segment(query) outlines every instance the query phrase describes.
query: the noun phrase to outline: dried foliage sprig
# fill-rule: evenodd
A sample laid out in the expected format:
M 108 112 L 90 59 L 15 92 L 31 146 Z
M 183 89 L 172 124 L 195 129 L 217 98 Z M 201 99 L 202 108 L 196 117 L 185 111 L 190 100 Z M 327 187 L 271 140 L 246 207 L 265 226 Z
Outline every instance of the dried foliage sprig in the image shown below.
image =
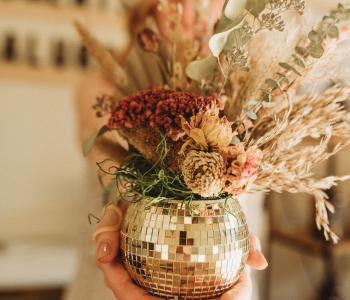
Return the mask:
M 127 76 L 124 70 L 114 58 L 113 56 L 86 27 L 83 23 L 79 21 L 75 21 L 75 26 L 79 33 L 85 45 L 90 53 L 96 58 L 98 62 L 104 70 L 118 85 L 122 86 L 126 86 L 128 81 Z
M 262 89 L 262 99 L 252 99 L 247 102 L 246 106 L 254 108 L 243 108 L 246 115 L 245 119 L 249 117 L 253 119 L 257 118 L 256 114 L 259 109 L 263 107 L 272 107 L 276 105 L 276 103 L 271 102 L 276 95 L 276 89 L 282 94 L 292 86 L 295 80 L 290 80 L 290 73 L 301 77 L 303 75 L 295 68 L 305 69 L 306 61 L 309 56 L 315 59 L 318 59 L 322 57 L 324 53 L 324 49 L 322 44 L 327 37 L 331 38 L 335 38 L 339 37 L 339 30 L 336 24 L 343 20 L 348 20 L 349 18 L 350 6 L 344 6 L 340 4 L 338 6 L 338 11 L 333 12 L 330 17 L 326 16 L 323 19 L 323 24 L 329 24 L 326 26 L 320 26 L 318 31 L 312 30 L 308 35 L 308 46 L 304 47 L 299 46 L 295 47 L 296 53 L 292 55 L 292 63 L 279 62 L 279 66 L 284 69 L 284 72 L 279 72 L 275 73 L 280 77 L 277 80 L 269 78 L 265 80 L 265 84 L 271 89 Z M 283 82 L 284 86 L 282 88 L 281 86 Z

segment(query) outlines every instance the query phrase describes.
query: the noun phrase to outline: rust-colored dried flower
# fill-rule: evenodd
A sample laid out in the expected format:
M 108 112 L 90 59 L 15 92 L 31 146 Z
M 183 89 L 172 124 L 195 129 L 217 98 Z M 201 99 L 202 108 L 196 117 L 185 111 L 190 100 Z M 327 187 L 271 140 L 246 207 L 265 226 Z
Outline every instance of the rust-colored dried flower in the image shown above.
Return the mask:
M 226 163 L 223 157 L 219 153 L 213 152 L 207 152 L 201 151 L 191 150 L 186 157 L 182 166 L 182 170 L 184 178 L 184 180 L 193 193 L 196 193 L 204 197 L 217 196 L 222 189 L 224 177 L 224 174 L 226 170 Z
M 153 128 L 159 128 L 165 131 L 169 130 L 168 134 L 173 140 L 177 140 L 179 136 L 183 131 L 181 127 L 181 119 L 184 118 L 188 119 L 192 116 L 196 115 L 200 110 L 210 110 L 213 106 L 222 109 L 222 105 L 220 101 L 212 97 L 206 97 L 184 92 L 176 92 L 170 89 L 156 88 L 152 90 L 146 90 L 125 98 L 116 105 L 112 111 L 111 116 L 108 122 L 108 126 L 112 128 L 122 125 L 128 128 L 132 128 L 135 126 L 140 126 L 141 122 L 145 121 Z
M 156 34 L 150 29 L 147 28 L 138 33 L 137 38 L 137 42 L 141 49 L 147 52 L 157 52 L 159 49 L 159 40 Z
M 143 123 L 141 126 L 136 126 L 132 128 L 127 128 L 123 126 L 117 127 L 118 133 L 128 141 L 129 145 L 131 145 L 136 149 L 145 157 L 156 163 L 159 159 L 159 154 L 156 150 L 158 146 L 162 139 L 161 135 L 157 131 L 157 130 Z M 183 156 L 177 155 L 182 145 L 181 141 L 172 141 L 172 139 L 167 137 L 166 140 L 167 146 L 169 150 L 164 160 L 165 165 L 175 171 L 178 171 L 179 167 L 182 163 L 184 159 Z

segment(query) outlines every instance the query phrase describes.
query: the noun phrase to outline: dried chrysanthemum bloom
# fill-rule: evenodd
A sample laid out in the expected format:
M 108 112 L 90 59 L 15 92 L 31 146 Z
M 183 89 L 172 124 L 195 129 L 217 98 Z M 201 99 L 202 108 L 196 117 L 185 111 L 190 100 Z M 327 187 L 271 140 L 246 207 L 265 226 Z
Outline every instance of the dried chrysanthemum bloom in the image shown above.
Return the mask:
M 236 145 L 229 147 L 228 152 L 226 153 L 229 166 L 226 173 L 224 180 L 224 185 L 223 189 L 230 194 L 239 195 L 246 192 L 250 184 L 256 180 L 258 176 L 258 170 L 260 166 L 263 155 L 261 150 L 254 147 L 250 147 L 244 152 L 244 143 L 240 143 Z
M 223 157 L 219 153 L 213 152 L 207 152 L 201 151 L 191 150 L 186 157 L 182 166 L 182 170 L 184 178 L 184 180 L 193 193 L 196 193 L 204 197 L 217 196 L 222 189 L 224 174 L 226 170 L 226 163 Z
M 202 150 L 213 150 L 218 152 L 223 151 L 223 149 L 229 146 L 233 136 L 234 136 L 238 133 L 232 131 L 231 127 L 232 123 L 228 122 L 226 117 L 219 118 L 216 111 L 212 110 L 202 111 L 191 117 L 188 122 L 184 117 L 181 122 L 182 128 L 188 137 L 189 137 L 182 147 L 180 152 L 182 152 L 188 145 L 195 149 Z
M 189 118 L 197 113 L 201 110 L 209 110 L 214 104 L 222 109 L 222 105 L 219 100 L 212 97 L 206 97 L 184 92 L 176 92 L 170 89 L 156 88 L 155 89 L 142 91 L 131 96 L 126 97 L 116 105 L 112 111 L 111 116 L 108 122 L 108 127 L 115 128 L 121 125 L 131 129 L 135 126 L 140 126 L 142 122 L 146 121 L 152 128 L 159 128 L 168 131 L 168 136 L 174 140 L 178 139 L 180 133 L 182 133 L 181 122 L 182 117 Z

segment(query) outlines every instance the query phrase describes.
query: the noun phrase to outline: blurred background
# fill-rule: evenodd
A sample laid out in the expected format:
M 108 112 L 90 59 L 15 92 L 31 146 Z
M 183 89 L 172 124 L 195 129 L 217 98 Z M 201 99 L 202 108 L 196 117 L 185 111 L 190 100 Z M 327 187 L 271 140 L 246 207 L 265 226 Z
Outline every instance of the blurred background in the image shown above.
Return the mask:
M 91 171 L 83 157 L 79 140 L 75 101 L 76 89 L 86 75 L 97 71 L 97 64 L 88 54 L 72 24 L 75 18 L 84 19 L 92 31 L 109 48 L 124 48 L 126 41 L 124 12 L 125 8 L 118 0 L 0 0 L 0 198 L 0 299 L 60 299 L 73 280 L 78 268 L 80 256 L 77 246 L 76 228 L 81 222 L 90 231 L 86 213 L 81 208 L 90 196 L 87 186 L 91 184 L 84 174 Z M 265 207 L 269 220 L 266 224 L 265 236 L 262 240 L 264 252 L 270 264 L 267 270 L 260 272 L 260 292 L 262 300 L 350 300 L 350 186 L 349 182 L 342 182 L 328 193 L 336 211 L 330 217 L 333 230 L 342 238 L 336 247 L 325 241 L 314 225 L 314 200 L 307 195 L 269 194 Z M 331 174 L 340 176 L 350 173 L 349 146 L 336 157 L 318 167 L 317 176 Z M 336 0 L 308 0 L 309 10 L 320 17 L 338 4 Z

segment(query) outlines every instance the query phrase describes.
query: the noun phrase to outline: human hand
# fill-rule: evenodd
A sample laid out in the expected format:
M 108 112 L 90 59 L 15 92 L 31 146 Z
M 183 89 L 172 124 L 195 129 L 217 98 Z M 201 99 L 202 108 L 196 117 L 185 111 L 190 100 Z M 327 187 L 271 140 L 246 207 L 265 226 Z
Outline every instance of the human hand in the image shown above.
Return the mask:
M 93 239 L 97 244 L 95 256 L 95 264 L 101 269 L 104 274 L 104 282 L 107 287 L 111 289 L 118 300 L 159 300 L 160 298 L 152 296 L 148 292 L 134 284 L 131 278 L 128 274 L 120 257 L 118 256 L 120 235 L 120 226 L 128 206 L 128 203 L 124 201 L 119 201 L 119 207 L 112 205 L 108 207 L 105 215 L 102 220 L 98 224 Z M 113 231 L 105 231 L 106 228 Z M 116 228 L 118 230 L 112 230 Z
M 121 213 L 117 212 L 119 209 L 115 209 L 112 205 L 107 211 L 105 216 L 97 226 L 95 236 L 97 245 L 95 259 L 96 265 L 101 269 L 104 274 L 104 281 L 106 286 L 111 289 L 118 300 L 155 300 L 160 299 L 151 295 L 146 291 L 134 284 L 127 272 L 120 257 L 118 256 L 119 246 L 120 230 L 103 232 L 105 228 L 112 228 L 120 227 L 122 220 Z M 254 234 L 250 233 L 250 249 L 247 264 L 238 281 L 232 288 L 221 296 L 214 299 L 227 300 L 250 300 L 252 292 L 252 283 L 250 275 L 250 266 L 259 270 L 265 269 L 268 265 L 266 260 L 261 251 L 260 241 Z M 120 207 L 120 209 L 124 214 L 127 208 L 125 205 Z

